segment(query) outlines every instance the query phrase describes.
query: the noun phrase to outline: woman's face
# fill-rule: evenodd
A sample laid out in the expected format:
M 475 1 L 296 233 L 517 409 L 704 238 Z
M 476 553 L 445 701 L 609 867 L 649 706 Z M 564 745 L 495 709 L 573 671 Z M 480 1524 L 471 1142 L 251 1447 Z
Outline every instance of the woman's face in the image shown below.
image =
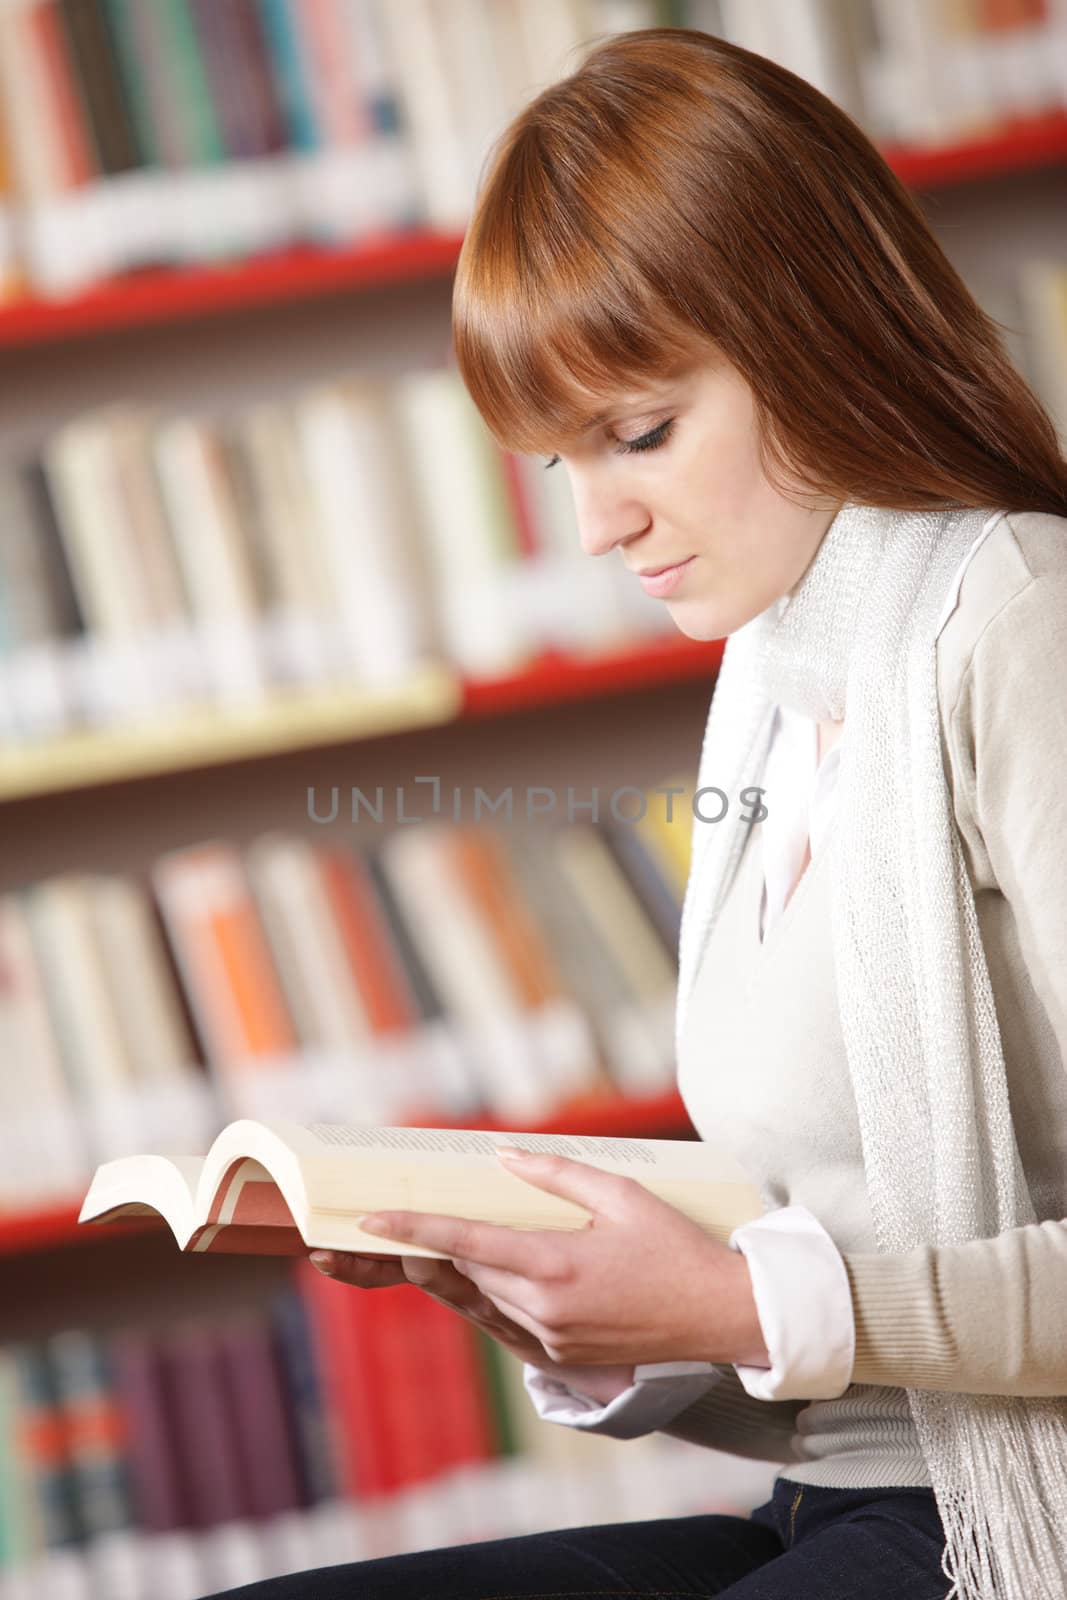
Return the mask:
M 651 573 L 685 562 L 683 569 L 645 587 L 667 605 L 679 630 L 696 640 L 725 638 L 792 589 L 807 568 L 838 508 L 810 512 L 786 499 L 770 485 L 760 465 L 753 399 L 749 386 L 731 363 L 721 360 L 696 366 L 669 381 L 643 386 L 600 405 L 605 416 L 552 460 L 565 466 L 571 483 L 582 548 L 590 556 L 616 551 L 631 573 Z

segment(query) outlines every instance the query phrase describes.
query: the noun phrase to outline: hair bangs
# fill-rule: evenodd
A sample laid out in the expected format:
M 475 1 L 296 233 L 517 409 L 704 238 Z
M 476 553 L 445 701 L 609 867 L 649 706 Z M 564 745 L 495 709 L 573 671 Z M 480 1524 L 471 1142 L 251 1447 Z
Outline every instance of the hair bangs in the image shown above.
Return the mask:
M 579 192 L 549 188 L 538 163 L 501 158 L 481 195 L 475 225 L 467 232 L 458 263 L 452 302 L 453 345 L 460 376 L 499 447 L 522 454 L 548 453 L 565 447 L 588 430 L 596 416 L 641 382 L 662 380 L 712 350 L 709 338 L 672 310 L 623 239 L 607 238 Z

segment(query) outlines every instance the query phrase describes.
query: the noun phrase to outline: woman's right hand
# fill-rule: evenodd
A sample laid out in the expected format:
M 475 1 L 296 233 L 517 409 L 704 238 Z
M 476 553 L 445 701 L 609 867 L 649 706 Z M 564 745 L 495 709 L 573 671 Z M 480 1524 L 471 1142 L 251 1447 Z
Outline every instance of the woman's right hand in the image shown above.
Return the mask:
M 416 1286 L 484 1331 L 519 1359 L 605 1403 L 633 1382 L 633 1366 L 567 1367 L 553 1361 L 538 1339 L 502 1312 L 491 1299 L 453 1265 L 451 1260 L 420 1256 L 383 1256 L 379 1254 L 318 1250 L 308 1256 L 313 1266 L 334 1280 L 367 1289 L 385 1288 L 408 1283 Z

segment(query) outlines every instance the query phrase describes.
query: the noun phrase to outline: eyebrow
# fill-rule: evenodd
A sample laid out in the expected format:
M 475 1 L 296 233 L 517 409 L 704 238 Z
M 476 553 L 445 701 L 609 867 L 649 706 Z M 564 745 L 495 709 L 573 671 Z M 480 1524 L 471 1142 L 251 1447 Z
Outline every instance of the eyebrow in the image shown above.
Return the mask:
M 652 409 L 661 402 L 652 397 L 643 397 L 635 400 L 623 400 L 608 409 L 597 413 L 590 417 L 580 430 L 583 434 L 623 412 L 631 410 Z

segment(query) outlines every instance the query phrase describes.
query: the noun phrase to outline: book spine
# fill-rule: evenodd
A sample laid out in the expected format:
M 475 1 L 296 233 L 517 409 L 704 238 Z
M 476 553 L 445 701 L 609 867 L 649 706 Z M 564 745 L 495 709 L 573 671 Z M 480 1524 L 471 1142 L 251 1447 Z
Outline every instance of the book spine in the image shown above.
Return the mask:
M 114 175 L 137 167 L 140 163 L 136 135 L 124 96 L 119 64 L 113 51 L 101 0 L 59 0 L 62 19 L 84 94 L 102 169 L 105 174 Z
M 285 1379 L 286 1402 L 289 1409 L 291 1437 L 295 1440 L 302 1504 L 312 1505 L 335 1498 L 339 1488 L 339 1443 L 337 1422 L 332 1413 L 329 1393 L 324 1387 L 322 1375 L 316 1363 L 307 1305 L 294 1285 L 272 1302 L 272 1323 Z
M 296 1453 L 288 1422 L 280 1372 L 267 1326 L 246 1317 L 220 1328 L 219 1339 L 223 1375 L 235 1428 L 236 1443 L 247 1492 L 249 1514 L 258 1519 L 275 1517 L 299 1508 L 303 1502 L 298 1481 Z

